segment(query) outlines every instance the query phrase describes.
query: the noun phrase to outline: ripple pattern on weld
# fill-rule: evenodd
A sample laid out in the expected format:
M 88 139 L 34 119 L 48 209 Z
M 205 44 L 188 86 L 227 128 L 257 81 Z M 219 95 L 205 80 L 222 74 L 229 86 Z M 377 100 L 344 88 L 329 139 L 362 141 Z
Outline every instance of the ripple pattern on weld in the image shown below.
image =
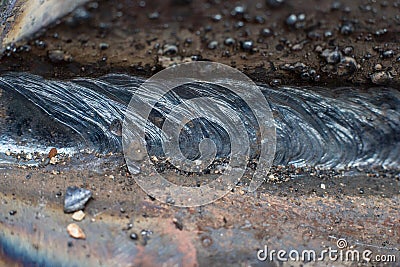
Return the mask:
M 261 90 L 268 101 L 273 112 L 276 126 L 277 144 L 274 165 L 294 164 L 298 166 L 309 165 L 327 167 L 380 166 L 396 168 L 400 165 L 400 92 L 394 89 L 381 87 L 368 89 L 347 87 L 334 89 L 310 87 L 303 88 L 291 87 L 271 88 L 265 85 L 260 85 Z M 112 74 L 95 79 L 83 78 L 66 81 L 46 80 L 38 76 L 24 73 L 8 73 L 0 76 L 0 89 L 18 92 L 45 112 L 49 118 L 69 127 L 79 134 L 83 140 L 81 146 L 103 153 L 122 150 L 119 122 L 123 121 L 124 113 L 132 95 L 143 81 L 139 78 L 126 75 Z M 234 94 L 228 90 L 209 84 L 190 84 L 165 95 L 150 115 L 146 138 L 150 154 L 163 156 L 163 152 L 160 144 L 163 137 L 161 130 L 164 116 L 174 110 L 181 97 L 185 99 L 204 96 L 210 96 L 239 111 L 240 117 L 245 123 L 250 145 L 250 155 L 255 159 L 258 155 L 258 147 L 257 128 L 252 111 Z M 198 155 L 198 145 L 203 138 L 211 138 L 215 143 L 218 151 L 217 157 L 229 157 L 230 145 L 227 134 L 221 127 L 206 120 L 208 114 L 204 114 L 204 119 L 198 119 L 187 124 L 180 136 L 180 148 L 186 157 L 194 160 Z M 148 98 L 156 97 L 149 94 Z
M 319 165 L 329 167 L 363 166 L 376 166 L 397 167 L 399 163 L 400 147 L 400 92 L 393 89 L 385 88 L 371 88 L 367 90 L 348 88 L 327 89 L 323 88 L 290 88 L 286 87 L 278 90 L 265 89 L 265 93 L 274 112 L 277 129 L 277 150 L 274 163 L 286 164 L 291 163 L 298 165 Z
M 32 102 L 46 113 L 52 119 L 69 127 L 81 136 L 83 141 L 80 147 L 95 150 L 100 152 L 117 151 L 121 151 L 121 141 L 119 137 L 113 133 L 112 125 L 117 121 L 122 121 L 125 108 L 132 94 L 129 91 L 129 86 L 123 87 L 113 86 L 107 82 L 107 77 L 98 80 L 90 79 L 77 79 L 69 82 L 46 80 L 38 76 L 22 73 L 10 73 L 0 77 L 0 88 L 4 90 L 9 90 L 17 92 L 26 97 L 26 100 Z M 137 82 L 132 84 L 137 86 Z

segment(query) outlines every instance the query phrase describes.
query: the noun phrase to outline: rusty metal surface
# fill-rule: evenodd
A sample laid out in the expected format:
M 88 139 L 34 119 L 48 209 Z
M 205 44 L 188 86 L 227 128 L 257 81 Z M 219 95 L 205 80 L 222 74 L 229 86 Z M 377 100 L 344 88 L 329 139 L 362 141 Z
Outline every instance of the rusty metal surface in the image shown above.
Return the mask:
M 124 165 L 123 156 L 119 154 L 104 156 L 82 155 L 40 168 L 0 166 L 0 266 L 134 266 L 381 266 L 398 266 L 400 259 L 400 177 L 398 172 L 378 170 L 372 175 L 361 170 L 349 172 L 346 176 L 321 176 L 311 173 L 290 178 L 296 171 L 287 166 L 274 169 L 272 178 L 254 193 L 248 193 L 239 186 L 226 196 L 214 203 L 200 208 L 178 208 L 157 202 L 145 194 L 136 184 Z M 138 1 L 108 1 L 92 2 L 84 7 L 90 16 L 78 18 L 73 14 L 22 46 L 12 46 L 1 55 L 0 72 L 15 71 L 26 71 L 48 77 L 67 78 L 79 76 L 96 77 L 105 73 L 118 72 L 148 76 L 173 63 L 191 60 L 191 56 L 235 66 L 257 81 L 271 84 L 342 85 L 347 84 L 368 86 L 373 83 L 399 85 L 399 6 L 398 2 L 362 1 L 347 1 L 333 9 L 333 1 L 286 1 L 282 7 L 272 8 L 261 0 L 259 9 L 251 0 L 243 2 L 251 19 L 230 15 L 231 11 L 239 4 L 233 1 L 147 1 L 143 8 Z M 317 262 L 262 262 L 257 259 L 257 251 L 266 245 L 271 249 L 313 249 L 320 251 L 327 247 L 336 248 L 338 238 L 346 239 L 350 248 L 362 250 L 370 249 L 374 254 L 395 255 L 398 262 L 377 263 L 333 261 Z M 66 187 L 75 185 L 93 190 L 93 197 L 85 207 L 86 218 L 78 224 L 86 234 L 86 240 L 76 240 L 67 235 L 67 225 L 73 222 L 71 215 L 63 213 L 63 200 Z M 353 47 L 348 56 L 356 60 L 358 68 L 349 72 L 346 63 L 330 64 L 321 55 L 324 49 L 344 51 L 348 47 Z M 285 21 L 291 13 L 306 13 L 306 28 L 296 29 L 288 26 Z M 340 29 L 346 20 L 355 24 L 354 32 L 348 35 L 342 34 Z M 241 48 L 240 41 L 252 40 L 258 51 L 246 51 Z M 171 55 L 163 50 L 165 44 L 177 46 L 178 52 Z M 321 79 L 315 80 L 303 76 L 313 68 Z M 391 78 L 371 80 L 372 74 L 389 73 Z M 262 28 L 270 28 L 274 34 L 268 37 L 259 35 Z M 233 46 L 223 45 L 227 37 L 233 37 L 237 43 Z M 209 49 L 208 44 L 215 39 L 219 44 L 216 49 Z M 215 14 L 222 14 L 224 19 L 217 21 L 211 17 Z M 255 21 L 256 14 L 265 17 L 264 23 Z M 4 123 L 4 109 L 0 107 L 0 121 Z M 391 50 L 394 55 L 384 56 L 383 52 Z M 20 33 L 14 33 L 9 38 L 19 38 Z M 234 27 L 240 21 L 246 24 L 242 27 Z M 157 10 L 159 17 L 149 18 Z M 334 34 L 330 37 L 325 36 L 326 30 Z M 135 240 L 130 237 L 133 233 L 139 237 Z M 17 20 L 30 19 L 21 15 Z M 38 17 L 46 18 L 42 12 Z
M 47 0 L 22 0 L 20 1 L 9 1 L 9 4 L 4 3 L 4 10 L 0 17 L 1 22 L 0 47 L 0 51 L 4 51 L 5 47 L 10 44 L 20 42 L 29 38 L 36 33 L 53 23 L 58 19 L 74 10 L 77 7 L 88 1 L 86 0 L 61 1 Z
M 334 247 L 338 238 L 345 238 L 349 245 L 360 250 L 370 249 L 376 254 L 395 255 L 399 258 L 400 229 L 398 180 L 383 177 L 369 178 L 365 175 L 342 178 L 331 178 L 305 177 L 282 183 L 270 182 L 254 193 L 243 192 L 240 187 L 214 203 L 200 208 L 176 208 L 151 199 L 136 185 L 130 175 L 123 172 L 110 169 L 102 174 L 89 171 L 68 171 L 63 167 L 51 166 L 41 170 L 7 168 L 2 170 L 0 186 L 1 192 L 1 232 L 2 257 L 12 257 L 15 261 L 40 263 L 52 266 L 57 263 L 63 266 L 160 266 L 207 266 L 224 266 L 228 264 L 235 266 L 261 266 L 266 263 L 257 260 L 257 251 L 266 245 L 272 249 L 322 250 L 328 246 Z M 70 185 L 83 186 L 93 191 L 94 197 L 85 207 L 86 218 L 79 224 L 87 236 L 86 240 L 73 240 L 66 231 L 67 225 L 72 222 L 71 214 L 63 214 L 63 196 L 58 193 L 63 192 Z M 325 264 L 339 266 L 352 266 L 354 262 L 331 262 L 327 260 Z M 360 186 L 364 187 L 367 182 L 370 186 L 363 195 L 358 193 Z M 320 266 L 321 262 L 308 262 L 304 266 Z M 136 241 L 130 238 L 130 233 L 135 233 L 140 237 Z M 327 185 L 325 191 L 319 187 L 321 181 Z M 387 263 L 386 266 L 396 266 L 396 263 Z M 144 229 L 150 234 L 140 235 Z M 11 210 L 17 211 L 15 215 L 10 215 Z M 275 262 L 269 263 L 273 266 L 279 263 Z M 59 168 L 60 173 L 53 174 Z

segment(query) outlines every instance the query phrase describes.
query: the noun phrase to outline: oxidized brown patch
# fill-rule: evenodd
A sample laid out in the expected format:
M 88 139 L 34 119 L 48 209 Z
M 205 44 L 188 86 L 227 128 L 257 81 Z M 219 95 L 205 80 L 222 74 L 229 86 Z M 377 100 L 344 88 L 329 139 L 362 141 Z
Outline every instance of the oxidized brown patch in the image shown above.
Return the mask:
M 48 158 L 50 158 L 50 159 L 57 155 L 57 153 L 58 153 L 56 148 L 51 148 L 50 152 L 49 150 Z

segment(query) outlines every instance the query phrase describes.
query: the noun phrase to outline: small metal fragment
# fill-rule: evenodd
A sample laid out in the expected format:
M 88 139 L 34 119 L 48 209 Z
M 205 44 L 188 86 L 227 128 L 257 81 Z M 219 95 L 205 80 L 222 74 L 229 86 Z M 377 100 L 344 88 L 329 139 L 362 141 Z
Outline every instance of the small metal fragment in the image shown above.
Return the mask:
M 83 209 L 85 205 L 92 195 L 91 191 L 86 189 L 75 187 L 77 186 L 71 186 L 67 188 L 64 201 L 64 212 L 68 213 Z

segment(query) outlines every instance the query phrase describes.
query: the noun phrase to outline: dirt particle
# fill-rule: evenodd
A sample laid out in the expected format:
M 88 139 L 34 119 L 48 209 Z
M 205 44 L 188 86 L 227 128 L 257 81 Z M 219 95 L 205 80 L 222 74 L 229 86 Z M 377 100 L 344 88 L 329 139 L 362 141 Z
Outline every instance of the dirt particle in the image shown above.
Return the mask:
M 76 224 L 74 223 L 72 223 L 67 226 L 67 231 L 70 236 L 76 239 L 86 239 L 86 236 L 82 229 Z
M 72 219 L 76 221 L 82 221 L 85 217 L 86 214 L 81 210 L 74 212 L 72 216 Z

